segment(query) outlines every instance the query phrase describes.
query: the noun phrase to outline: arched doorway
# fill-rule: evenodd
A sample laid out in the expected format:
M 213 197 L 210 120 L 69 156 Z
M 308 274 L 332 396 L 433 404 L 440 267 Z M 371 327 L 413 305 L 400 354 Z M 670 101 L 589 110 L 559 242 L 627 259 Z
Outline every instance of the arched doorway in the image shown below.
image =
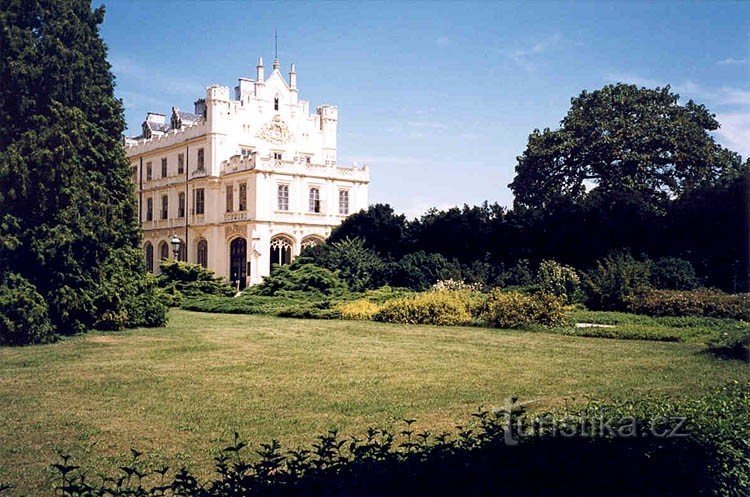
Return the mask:
M 206 239 L 200 239 L 197 244 L 197 263 L 204 268 L 208 268 L 208 245 Z
M 291 239 L 283 235 L 278 235 L 273 237 L 270 244 L 271 251 L 270 252 L 270 271 L 272 272 L 275 266 L 290 264 L 292 261 L 292 251 L 293 243 Z
M 247 277 L 247 244 L 245 238 L 237 237 L 230 244 L 230 280 L 233 285 L 238 285 L 240 290 L 246 288 Z

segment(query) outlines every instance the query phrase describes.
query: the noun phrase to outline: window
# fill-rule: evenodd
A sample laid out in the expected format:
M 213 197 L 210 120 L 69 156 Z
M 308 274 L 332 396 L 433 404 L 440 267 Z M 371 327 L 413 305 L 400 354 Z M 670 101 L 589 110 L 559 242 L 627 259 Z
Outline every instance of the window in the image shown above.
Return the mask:
M 277 111 L 279 110 L 279 98 L 277 95 L 274 99 L 274 110 Z
M 247 211 L 247 184 L 242 182 L 239 186 L 239 211 Z
M 274 160 L 277 161 L 281 161 L 282 159 L 282 153 L 280 152 L 274 152 L 273 155 Z
M 148 198 L 147 201 L 146 217 L 146 221 L 152 221 L 153 219 L 153 198 Z
M 279 185 L 278 187 L 277 202 L 278 210 L 283 211 L 289 211 L 289 185 Z
M 208 247 L 207 242 L 204 238 L 198 242 L 197 247 L 197 263 L 203 267 L 203 268 L 207 268 L 208 264 Z
M 247 148 L 243 147 L 242 149 L 241 147 L 241 154 L 242 158 L 248 158 L 252 156 L 252 152 L 253 152 L 251 148 Z
M 339 190 L 339 215 L 349 215 L 349 190 Z
M 161 176 L 162 178 L 167 177 L 168 173 L 167 159 L 162 157 L 161 162 Z
M 320 193 L 318 188 L 311 188 L 309 191 L 309 211 L 315 213 L 320 213 L 321 211 Z
M 204 214 L 205 202 L 205 193 L 203 188 L 198 188 L 194 190 L 194 197 L 195 214 L 202 215 Z
M 205 167 L 205 163 L 204 148 L 199 148 L 197 154 L 197 169 L 202 171 Z
M 178 218 L 184 218 L 185 216 L 185 194 L 184 192 L 180 192 L 178 196 Z
M 311 162 L 311 157 L 309 156 L 308 155 L 305 159 L 306 164 L 310 164 Z
M 166 241 L 162 241 L 160 244 L 159 248 L 160 256 L 160 260 L 165 260 L 169 259 L 169 246 Z
M 147 270 L 151 273 L 155 272 L 154 271 L 154 250 L 153 245 L 148 241 L 145 246 L 145 261 Z
M 226 212 L 232 212 L 234 204 L 233 185 L 227 185 L 226 188 Z
M 168 196 L 164 194 L 161 198 L 161 208 L 160 219 L 164 220 L 168 218 Z
M 146 165 L 146 180 L 149 181 L 152 179 L 152 162 L 147 162 Z
M 178 157 L 178 174 L 183 174 L 184 172 L 184 154 L 179 152 Z

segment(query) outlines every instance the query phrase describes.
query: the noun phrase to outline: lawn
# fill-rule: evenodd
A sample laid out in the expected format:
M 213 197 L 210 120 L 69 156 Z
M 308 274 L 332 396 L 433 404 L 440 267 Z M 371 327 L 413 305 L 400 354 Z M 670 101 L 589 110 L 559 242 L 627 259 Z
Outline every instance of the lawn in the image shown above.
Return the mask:
M 696 395 L 712 385 L 750 378 L 750 367 L 738 361 L 720 361 L 705 353 L 703 344 L 608 339 L 476 328 L 449 328 L 392 325 L 368 322 L 297 320 L 254 315 L 205 314 L 174 310 L 167 328 L 134 330 L 118 333 L 93 333 L 51 345 L 0 350 L 0 479 L 17 483 L 19 492 L 34 495 L 50 494 L 47 469 L 57 447 L 73 453 L 84 466 L 99 471 L 112 467 L 132 446 L 175 463 L 189 461 L 192 468 L 209 470 L 212 457 L 236 429 L 253 444 L 278 438 L 285 446 L 307 444 L 317 434 L 334 427 L 347 434 L 361 434 L 370 425 L 397 427 L 403 417 L 417 418 L 416 428 L 451 429 L 479 406 L 499 407 L 508 396 L 542 400 L 537 405 L 558 405 L 591 397 L 609 399 L 663 391 L 676 397 Z

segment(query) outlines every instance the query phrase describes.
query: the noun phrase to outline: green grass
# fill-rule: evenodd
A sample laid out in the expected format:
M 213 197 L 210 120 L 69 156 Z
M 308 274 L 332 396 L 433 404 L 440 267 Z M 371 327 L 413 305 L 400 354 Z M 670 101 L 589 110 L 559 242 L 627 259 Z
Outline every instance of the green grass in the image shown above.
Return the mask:
M 574 322 L 606 325 L 615 327 L 599 328 L 581 328 L 556 330 L 562 333 L 571 335 L 597 337 L 698 343 L 704 344 L 709 340 L 717 338 L 722 332 L 750 332 L 750 323 L 731 319 L 725 319 L 706 317 L 656 317 L 618 312 L 600 312 L 581 310 L 576 310 L 571 313 L 571 318 Z
M 452 429 L 480 405 L 490 408 L 502 405 L 505 398 L 514 395 L 524 399 L 542 399 L 539 406 L 556 406 L 590 397 L 609 399 L 661 391 L 678 398 L 696 395 L 711 386 L 734 380 L 749 381 L 750 367 L 738 361 L 720 361 L 705 353 L 703 344 L 613 340 L 467 327 L 402 326 L 368 322 L 283 319 L 268 316 L 207 314 L 173 310 L 167 328 L 134 330 L 118 333 L 95 333 L 44 346 L 0 350 L 0 479 L 17 483 L 19 492 L 34 495 L 50 494 L 47 469 L 58 447 L 76 454 L 77 460 L 95 472 L 109 469 L 133 447 L 163 457 L 174 465 L 187 460 L 199 471 L 211 468 L 211 458 L 236 429 L 254 444 L 276 438 L 289 447 L 307 444 L 317 434 L 334 427 L 347 434 L 362 434 L 368 426 L 398 427 L 402 417 L 417 418 L 416 428 Z

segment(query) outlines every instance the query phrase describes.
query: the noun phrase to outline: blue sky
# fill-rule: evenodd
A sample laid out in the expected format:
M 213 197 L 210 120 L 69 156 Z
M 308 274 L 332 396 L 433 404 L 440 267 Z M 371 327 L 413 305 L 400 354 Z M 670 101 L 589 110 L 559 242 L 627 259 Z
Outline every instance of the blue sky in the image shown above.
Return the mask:
M 510 205 L 513 197 L 506 185 L 512 180 L 517 156 L 523 152 L 529 133 L 535 128 L 556 127 L 568 109 L 570 99 L 585 89 L 593 90 L 611 82 L 623 81 L 648 86 L 670 84 L 684 99 L 693 98 L 715 112 L 723 127 L 716 135 L 720 142 L 747 157 L 750 153 L 750 3 L 564 3 L 530 2 L 525 3 L 373 2 L 357 3 L 249 2 L 107 2 L 107 15 L 102 31 L 117 80 L 117 95 L 124 100 L 128 125 L 136 135 L 147 110 L 167 113 L 172 105 L 188 110 L 213 82 L 233 87 L 240 76 L 253 77 L 258 55 L 271 65 L 274 28 L 279 31 L 279 58 L 286 74 L 290 62 L 295 62 L 301 96 L 314 106 L 327 103 L 339 106 L 339 164 L 366 163 L 371 166 L 370 202 L 386 202 L 413 217 L 427 209 L 487 201 Z

